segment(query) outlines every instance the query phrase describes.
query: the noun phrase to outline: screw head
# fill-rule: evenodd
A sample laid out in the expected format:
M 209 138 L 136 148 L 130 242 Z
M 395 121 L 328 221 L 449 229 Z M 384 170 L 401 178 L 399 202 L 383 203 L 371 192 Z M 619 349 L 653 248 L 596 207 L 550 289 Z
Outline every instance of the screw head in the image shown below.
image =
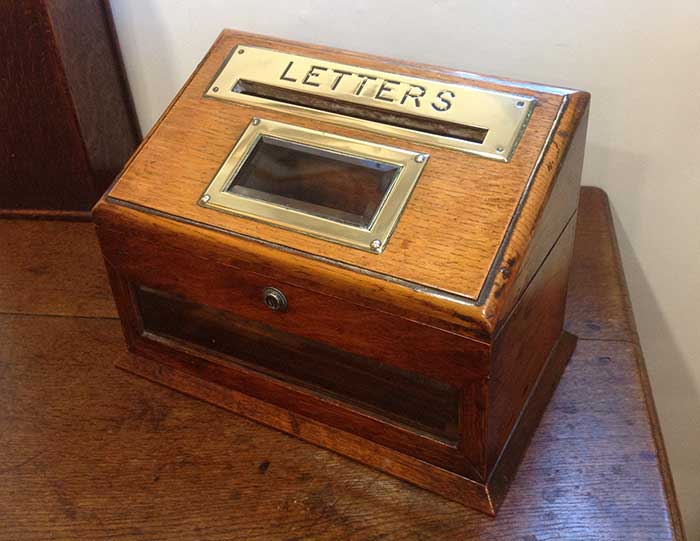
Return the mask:
M 382 241 L 378 239 L 376 239 L 371 242 L 370 247 L 375 251 L 379 251 L 382 245 Z
M 217 92 L 219 91 L 219 87 L 218 86 L 214 86 L 212 89 L 213 92 Z
M 496 147 L 496 152 L 501 153 L 505 152 L 504 151 L 504 147 L 503 146 L 500 146 Z
M 203 203 L 207 203 L 210 199 L 211 198 L 210 195 L 206 194 L 203 197 L 202 195 L 201 202 Z
M 518 108 L 523 108 L 525 106 L 525 102 L 521 100 L 519 101 L 517 101 L 515 105 Z
M 253 118 L 252 120 L 252 124 L 255 125 L 259 125 L 260 123 L 260 119 L 258 118 Z
M 426 161 L 427 157 L 428 156 L 424 154 L 420 154 L 415 156 L 415 161 L 418 163 L 422 163 Z
M 237 54 L 243 54 L 245 50 L 243 49 L 238 49 Z

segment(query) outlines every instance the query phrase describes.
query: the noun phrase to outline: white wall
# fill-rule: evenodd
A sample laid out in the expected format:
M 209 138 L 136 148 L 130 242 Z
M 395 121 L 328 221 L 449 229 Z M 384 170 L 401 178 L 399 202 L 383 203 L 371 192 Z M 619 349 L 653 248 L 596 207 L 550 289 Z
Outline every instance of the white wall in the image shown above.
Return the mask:
M 605 187 L 611 199 L 625 268 L 688 533 L 693 540 L 700 540 L 700 327 L 697 316 L 700 303 L 700 162 L 700 2 L 696 0 L 589 0 L 489 1 L 459 0 L 363 0 L 341 1 L 299 0 L 112 0 L 114 17 L 141 125 L 145 131 L 150 128 L 220 32 L 225 27 L 456 68 L 590 90 L 593 96 L 583 183 Z

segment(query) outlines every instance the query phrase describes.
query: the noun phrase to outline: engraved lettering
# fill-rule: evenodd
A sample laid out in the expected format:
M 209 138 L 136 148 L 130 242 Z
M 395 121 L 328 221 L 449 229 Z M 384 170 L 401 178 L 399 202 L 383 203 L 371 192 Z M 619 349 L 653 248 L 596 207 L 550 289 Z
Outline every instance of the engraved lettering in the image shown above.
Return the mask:
M 454 98 L 455 94 L 451 91 L 447 90 L 442 90 L 437 93 L 437 98 L 441 102 L 437 104 L 434 102 L 431 103 L 432 108 L 438 111 L 443 112 L 448 110 L 452 106 L 452 102 L 444 96 L 448 94 L 450 98 Z
M 354 93 L 354 95 L 359 96 L 368 80 L 375 80 L 378 78 L 358 73 L 357 76 L 362 79 L 362 80 L 356 89 Z
M 332 70 L 333 72 L 338 74 L 338 75 L 332 83 L 330 87 L 331 90 L 335 90 L 343 77 L 346 75 L 352 75 L 352 72 L 344 71 L 336 68 Z
M 294 61 L 290 61 L 284 70 L 281 76 L 280 75 L 280 80 L 284 80 L 292 82 L 297 82 L 297 79 L 295 79 L 291 77 L 287 77 L 289 71 L 293 65 Z
M 319 76 L 318 71 L 327 71 L 328 68 L 312 65 L 301 83 L 311 86 L 316 87 L 320 87 L 320 84 L 318 82 L 314 82 L 309 79 L 314 78 Z
M 404 104 L 408 98 L 413 98 L 415 106 L 420 109 L 420 98 L 424 96 L 426 92 L 426 88 L 418 85 L 411 85 L 406 91 L 403 96 L 400 102 L 401 105 L 405 105 Z
M 388 80 L 384 80 L 381 84 L 374 97 L 376 99 L 393 103 L 394 99 L 390 97 L 382 96 L 383 93 L 392 91 L 391 85 L 398 85 L 401 83 L 398 81 Z

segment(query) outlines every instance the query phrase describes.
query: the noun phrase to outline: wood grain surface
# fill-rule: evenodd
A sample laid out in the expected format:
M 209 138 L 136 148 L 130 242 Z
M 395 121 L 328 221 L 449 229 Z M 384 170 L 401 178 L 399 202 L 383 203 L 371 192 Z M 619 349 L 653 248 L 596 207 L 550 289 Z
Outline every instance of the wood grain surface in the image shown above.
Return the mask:
M 531 173 L 537 169 L 538 159 L 552 130 L 559 139 L 557 150 L 550 153 L 553 161 L 542 168 L 528 211 L 536 213 L 548 194 L 558 167 L 556 160 L 564 156 L 587 101 L 584 93 L 485 80 L 450 70 L 401 62 L 225 30 L 109 193 L 110 197 L 194 222 L 231 231 L 249 238 L 263 239 L 304 253 L 340 261 L 358 268 L 473 299 L 477 299 Z M 336 125 L 295 115 L 203 97 L 217 71 L 235 46 L 242 43 L 376 69 L 536 97 L 537 105 L 512 160 L 506 163 Z M 194 204 L 201 196 L 244 129 L 254 116 L 429 154 L 430 159 L 385 251 L 378 256 L 251 220 L 226 214 Z M 567 110 L 561 129 L 554 124 L 561 110 Z M 527 242 L 527 234 L 523 231 L 519 242 Z
M 137 145 L 140 137 L 111 24 L 111 17 L 106 0 L 18 0 L 11 2 L 0 2 L 0 59 L 0 215 L 27 216 L 37 209 L 57 213 L 87 212 L 107 188 Z
M 470 76 L 466 74 L 225 30 L 148 136 L 112 188 L 93 211 L 130 351 L 138 357 L 118 361 L 118 366 L 326 447 L 493 515 L 529 439 L 518 424 L 534 429 L 555 383 L 575 345 L 575 338 L 561 335 L 585 138 L 587 93 Z M 380 255 L 355 250 L 197 204 L 236 140 L 257 117 L 394 147 L 402 146 L 430 156 L 389 245 Z M 321 58 L 318 62 L 356 63 L 363 68 L 381 68 L 479 88 L 528 94 L 536 104 L 513 157 L 505 163 L 422 143 L 374 133 L 367 126 L 341 127 L 329 117 L 311 118 L 294 110 L 272 111 L 260 106 L 217 99 L 207 91 L 212 84 L 220 85 L 219 94 L 232 92 L 230 85 L 211 81 L 235 47 L 235 57 L 252 54 L 249 45 Z M 250 322 L 348 352 L 449 385 L 459 396 L 458 437 L 444 439 L 410 429 L 374 410 L 355 407 L 309 382 L 246 364 L 246 353 L 240 349 L 250 335 Z M 136 299 L 139 286 L 192 302 L 188 316 L 180 312 L 178 328 L 155 324 L 161 333 L 144 328 L 144 304 Z M 429 305 L 443 305 L 443 319 L 457 318 L 475 325 L 452 334 L 449 324 L 422 325 Z M 281 289 L 290 301 L 284 313 L 270 311 L 259 299 L 267 286 Z M 385 289 L 399 298 L 386 312 L 347 297 L 376 298 Z M 220 329 L 240 317 L 249 330 L 226 352 L 231 336 Z M 149 315 L 150 322 L 172 318 L 174 299 Z M 499 497 L 489 489 L 491 472 L 501 469 Z M 196 327 L 197 345 L 182 334 Z M 404 298 L 411 298 L 417 309 L 406 313 Z M 294 283 L 301 274 L 310 285 Z
M 79 276 L 103 276 L 90 224 L 36 223 L 29 242 L 17 242 L 25 251 L 21 257 L 56 273 L 51 303 L 23 292 L 32 286 L 25 265 L 10 266 L 5 258 L 0 267 L 3 283 L 2 302 L 18 313 L 0 316 L 0 539 L 126 539 L 213 540 L 340 539 L 629 540 L 684 539 L 678 509 L 641 353 L 635 335 L 605 196 L 600 190 L 584 189 L 582 193 L 566 328 L 586 330 L 531 443 L 497 519 L 493 519 L 347 459 L 115 369 L 111 366 L 124 347 L 118 320 L 91 317 L 102 305 L 106 282 L 81 297 L 72 282 Z M 28 222 L 6 221 L 1 231 L 3 241 L 14 238 Z M 44 249 L 50 243 L 64 246 L 64 256 Z M 70 251 L 73 243 L 87 246 L 81 257 Z
M 106 317 L 114 318 L 117 314 L 111 291 L 106 280 L 106 274 L 97 240 L 93 233 L 93 226 L 88 223 L 57 222 L 40 220 L 22 220 L 0 219 L 0 313 L 25 313 L 61 316 Z
M 139 227 L 139 237 L 150 227 L 158 234 L 170 232 L 179 244 L 194 244 L 187 250 L 241 268 L 251 268 L 296 285 L 489 342 L 539 267 L 549 250 L 575 210 L 589 96 L 584 92 L 499 80 L 437 67 L 401 62 L 232 31 L 224 31 L 134 156 L 111 191 L 94 209 L 94 217 L 101 226 Z M 386 251 L 378 256 L 195 205 L 246 124 L 254 115 L 400 147 L 407 142 L 298 116 L 202 97 L 214 74 L 234 45 L 240 42 L 392 71 L 537 97 L 538 104 L 511 163 L 505 164 L 436 147 L 415 148 L 432 156 Z M 511 221 L 516 207 L 520 214 Z M 573 189 L 558 189 L 559 183 Z M 531 188 L 524 191 L 530 177 Z

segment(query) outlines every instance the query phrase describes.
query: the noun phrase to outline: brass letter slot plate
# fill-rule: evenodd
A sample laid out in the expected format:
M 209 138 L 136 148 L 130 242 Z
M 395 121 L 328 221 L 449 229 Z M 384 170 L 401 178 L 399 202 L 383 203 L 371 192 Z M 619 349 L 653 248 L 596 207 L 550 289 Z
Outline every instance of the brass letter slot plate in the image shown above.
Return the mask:
M 509 161 L 527 124 L 535 103 L 532 97 L 401 75 L 284 53 L 265 48 L 237 45 L 204 95 L 209 97 L 254 105 L 315 118 L 435 146 L 467 152 L 502 161 Z
M 200 205 L 210 208 L 255 219 L 309 235 L 378 254 L 384 250 L 421 173 L 428 159 L 427 155 L 254 117 L 200 199 Z

